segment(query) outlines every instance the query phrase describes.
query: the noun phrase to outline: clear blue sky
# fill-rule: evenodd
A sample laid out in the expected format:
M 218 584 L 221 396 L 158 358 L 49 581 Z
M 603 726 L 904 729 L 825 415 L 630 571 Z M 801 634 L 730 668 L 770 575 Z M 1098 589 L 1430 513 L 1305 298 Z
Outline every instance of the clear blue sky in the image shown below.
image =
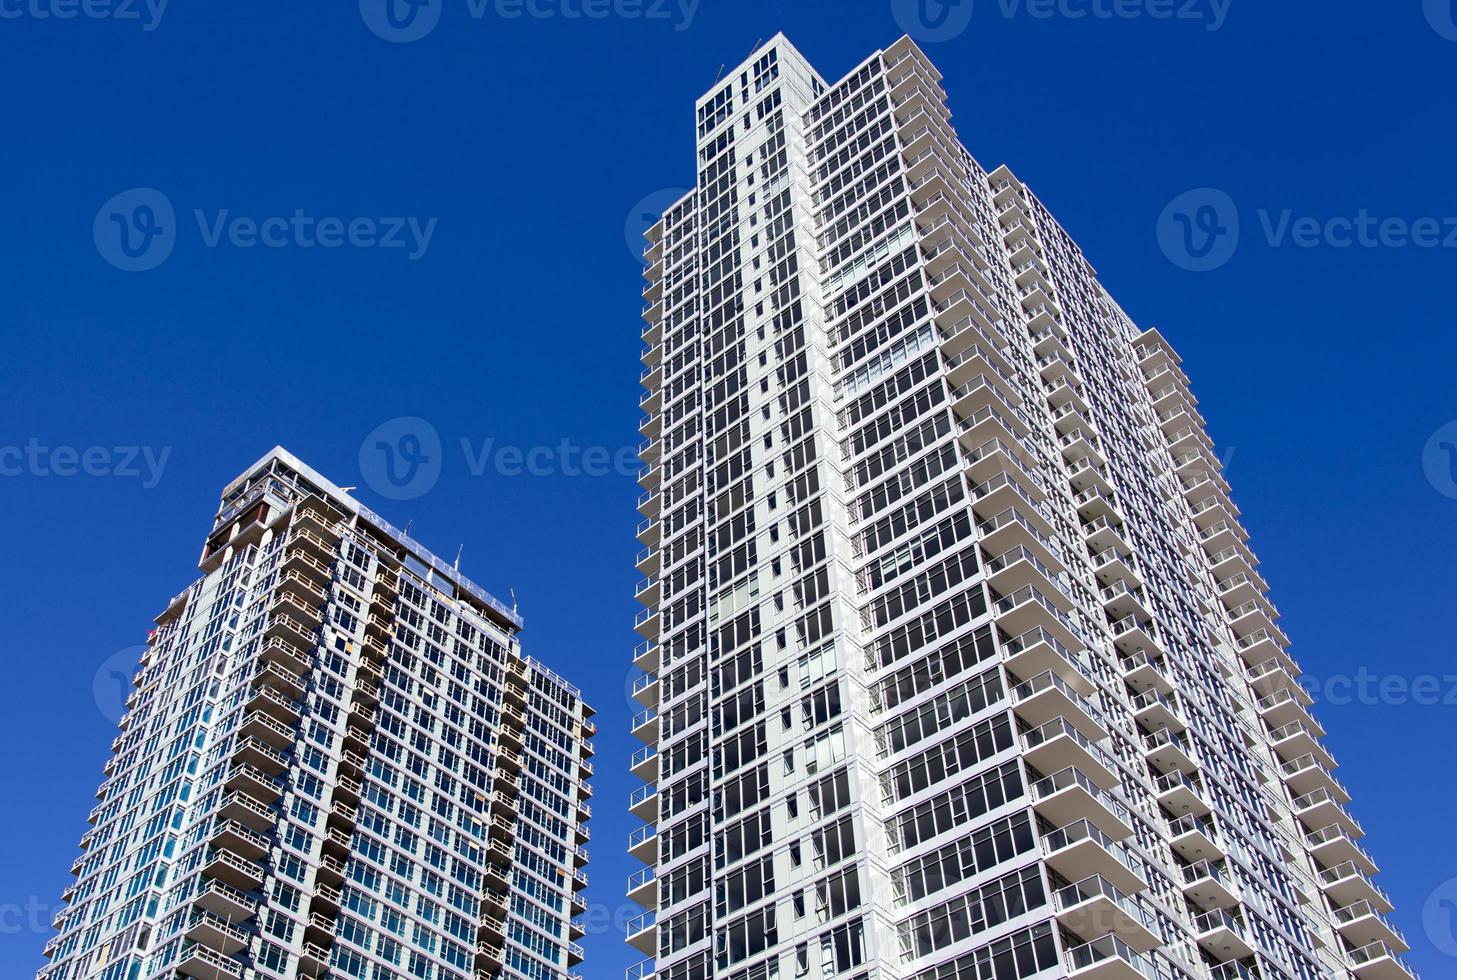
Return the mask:
M 692 101 L 756 42 L 782 29 L 832 79 L 900 36 L 891 0 L 703 0 L 689 19 L 471 18 L 467 0 L 448 0 L 434 32 L 412 44 L 386 43 L 345 3 L 173 4 L 151 31 L 135 20 L 40 18 L 57 0 L 4 0 L 0 29 L 1 222 L 0 447 L 44 446 L 0 478 L 8 534 L 0 580 L 6 615 L 0 826 L 0 975 L 29 976 L 46 938 L 28 907 L 58 901 L 114 730 L 92 682 L 115 653 L 143 642 L 151 617 L 187 583 L 220 487 L 274 444 L 283 444 L 449 558 L 464 543 L 463 568 L 490 590 L 519 596 L 529 650 L 582 682 L 601 715 L 591 902 L 614 907 L 629 872 L 626 759 L 636 489 L 628 476 L 512 475 L 509 455 L 477 477 L 460 446 L 635 446 L 640 272 L 623 230 L 645 196 L 692 181 Z M 987 166 L 1007 161 L 1050 204 L 1136 320 L 1160 327 L 1184 355 L 1288 628 L 1305 669 L 1320 678 L 1369 672 L 1406 680 L 1454 673 L 1452 551 L 1457 501 L 1446 456 L 1422 454 L 1430 436 L 1456 416 L 1453 248 L 1272 245 L 1259 217 L 1435 219 L 1457 214 L 1457 29 L 1440 2 L 1327 3 L 1232 0 L 1221 21 L 1042 17 L 1012 0 L 980 0 L 966 29 L 926 49 L 943 70 L 962 137 Z M 1450 922 L 1421 920 L 1429 896 L 1457 875 L 1451 745 L 1457 706 L 1353 703 L 1320 708 L 1419 966 L 1435 977 L 1457 972 Z M 205 243 L 219 218 L 291 216 L 437 219 L 425 249 L 271 247 Z M 386 500 L 360 474 L 359 448 L 374 427 L 402 415 L 427 419 L 444 443 L 438 484 L 414 500 Z M 1190 272 L 1168 259 L 1155 234 L 1161 211 L 1182 192 L 1208 186 L 1227 193 L 1243 229 L 1237 252 L 1214 272 Z M 137 186 L 158 189 L 178 215 L 172 253 L 153 271 L 120 272 L 112 227 L 102 204 Z M 52 474 L 87 448 L 92 471 L 126 467 L 125 445 L 170 451 L 159 478 Z M 638 957 L 608 930 L 588 936 L 588 976 L 609 979 Z

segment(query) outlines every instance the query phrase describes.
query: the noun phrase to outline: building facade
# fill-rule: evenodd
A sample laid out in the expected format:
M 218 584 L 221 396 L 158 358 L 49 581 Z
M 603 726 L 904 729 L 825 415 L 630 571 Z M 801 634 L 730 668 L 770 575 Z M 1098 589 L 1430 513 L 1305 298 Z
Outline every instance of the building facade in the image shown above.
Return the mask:
M 631 853 L 645 864 L 627 886 L 643 910 L 627 940 L 645 956 L 628 980 L 977 980 L 1071 976 L 1102 980 L 1403 980 L 1402 942 L 1316 721 L 1178 356 L 1155 330 L 1140 330 L 1110 297 L 1073 241 L 1008 168 L 986 172 L 957 140 L 936 68 L 907 38 L 830 84 L 780 35 L 727 74 L 696 104 L 697 185 L 647 233 L 640 598 L 635 773 Z
M 590 789 L 592 712 L 574 687 L 520 651 L 518 615 L 284 450 L 274 450 L 227 488 L 200 562 L 201 576 L 157 616 L 101 787 L 39 980 L 137 980 L 184 977 L 224 980 L 307 977 L 568 980 L 579 962 Z

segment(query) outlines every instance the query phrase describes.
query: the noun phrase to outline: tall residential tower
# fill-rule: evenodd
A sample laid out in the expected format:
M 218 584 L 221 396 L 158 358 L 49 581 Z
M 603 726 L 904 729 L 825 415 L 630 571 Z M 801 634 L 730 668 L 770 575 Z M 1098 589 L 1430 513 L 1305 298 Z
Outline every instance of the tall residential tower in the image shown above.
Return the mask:
M 202 577 L 167 604 L 149 638 L 98 798 L 39 980 L 240 980 L 326 976 L 382 980 L 568 980 L 581 957 L 576 913 L 582 912 L 593 713 L 574 687 L 520 652 L 518 615 L 284 450 L 274 450 L 226 489 L 200 562 Z
M 1315 719 L 1178 357 L 1158 333 L 1134 326 L 1055 219 L 1006 167 L 987 173 L 957 140 L 936 69 L 908 39 L 872 56 L 838 83 L 827 83 L 781 35 L 724 76 L 696 105 L 697 185 L 648 232 L 644 388 L 640 647 L 633 812 L 645 822 L 628 846 L 646 865 L 628 884 L 644 911 L 627 938 L 646 957 L 629 980 L 1005 980 L 1022 977 L 1405 980 L 1401 939 Z

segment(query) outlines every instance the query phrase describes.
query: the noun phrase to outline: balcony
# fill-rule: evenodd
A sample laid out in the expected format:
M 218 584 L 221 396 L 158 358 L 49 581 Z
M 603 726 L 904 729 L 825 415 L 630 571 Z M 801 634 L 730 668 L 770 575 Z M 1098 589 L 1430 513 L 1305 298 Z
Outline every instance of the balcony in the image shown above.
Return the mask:
M 658 706 L 661 688 L 657 675 L 652 673 L 645 673 L 635 679 L 632 684 L 631 697 L 646 708 L 652 709 Z
M 275 663 L 284 669 L 293 673 L 302 674 L 310 670 L 312 665 L 310 656 L 305 650 L 280 636 L 269 636 L 260 649 L 259 658 L 265 663 Z
M 1037 553 L 1023 545 L 1018 545 L 987 560 L 985 566 L 989 581 L 999 594 L 1006 595 L 1015 593 L 1023 588 L 1033 588 L 1046 596 L 1065 613 L 1075 605 L 1059 574 L 1045 564 Z
M 338 826 L 333 826 L 326 829 L 323 836 L 323 845 L 326 850 L 339 860 L 346 860 L 353 849 L 353 838 L 349 832 Z
M 1369 902 L 1361 901 L 1334 910 L 1333 916 L 1337 930 L 1352 948 L 1360 948 L 1376 943 L 1382 943 L 1403 953 L 1410 948 L 1401 932 L 1385 918 L 1383 914 Z
M 644 743 L 653 744 L 657 742 L 660 734 L 659 717 L 656 709 L 648 708 L 633 717 L 630 727 L 630 734 Z
M 1347 863 L 1353 863 L 1369 875 L 1375 875 L 1379 869 L 1375 861 L 1367 851 L 1349 835 L 1346 829 L 1339 824 L 1333 824 L 1309 834 L 1305 837 L 1306 849 L 1322 866 L 1332 867 Z
M 1266 599 L 1258 598 L 1233 608 L 1226 607 L 1231 628 L 1237 635 L 1243 635 L 1263 629 L 1267 630 L 1275 628 L 1275 624 L 1279 617 L 1273 606 Z
M 633 665 L 646 672 L 657 672 L 660 666 L 659 651 L 656 643 L 651 641 L 644 641 L 637 646 L 634 652 Z
M 312 522 L 312 529 L 296 522 L 291 531 L 289 542 L 290 549 L 303 552 L 316 561 L 326 566 L 332 566 L 337 550 L 337 538 L 333 541 L 327 539 L 319 532 L 323 530 L 317 522 Z M 331 536 L 335 533 L 329 528 L 328 532 Z
M 1179 695 L 1175 693 L 1167 695 L 1156 689 L 1151 688 L 1134 696 L 1130 702 L 1134 718 L 1143 727 L 1148 730 L 1168 729 L 1179 732 L 1187 731 L 1189 726 L 1179 701 Z
M 647 911 L 628 921 L 625 931 L 627 943 L 644 955 L 654 955 L 657 951 L 656 911 Z
M 233 751 L 233 760 L 274 776 L 289 770 L 289 758 L 282 751 L 259 738 L 248 736 L 241 736 L 235 744 Z
M 651 640 L 656 640 L 659 634 L 661 625 L 661 618 L 659 610 L 655 609 L 645 609 L 637 614 L 634 621 L 634 629 L 645 638 Z
M 1255 704 L 1256 711 L 1268 727 L 1273 730 L 1297 721 L 1309 728 L 1316 727 L 1314 720 L 1305 708 L 1311 697 L 1300 688 L 1294 689 L 1282 689 L 1257 700 Z
M 1239 524 L 1226 521 L 1221 521 L 1199 532 L 1199 538 L 1206 552 L 1211 553 L 1222 551 L 1235 545 L 1245 545 L 1248 539 L 1248 534 Z
M 1136 952 L 1146 952 L 1160 945 L 1160 938 L 1154 930 L 1151 917 L 1106 879 L 1094 876 L 1057 890 L 1053 896 L 1060 924 L 1083 938 L 1114 935 Z
M 250 938 L 247 932 L 225 919 L 205 910 L 195 908 L 188 918 L 188 927 L 185 933 L 185 938 L 194 943 L 205 946 L 222 954 L 231 955 L 248 946 Z
M 287 726 L 295 725 L 299 721 L 300 711 L 297 703 L 272 688 L 256 685 L 249 693 L 246 711 L 264 713 Z
M 656 828 L 651 825 L 645 825 L 636 829 L 629 835 L 628 844 L 628 850 L 630 855 L 645 864 L 652 865 L 656 864 L 658 852 L 658 837 Z
M 1149 690 L 1154 690 L 1166 696 L 1174 694 L 1174 684 L 1168 679 L 1171 675 L 1166 660 L 1160 655 L 1142 649 L 1120 659 L 1121 678 L 1134 692 L 1139 693 Z
M 1148 632 L 1147 628 L 1144 624 L 1152 620 L 1152 614 L 1141 587 L 1131 584 L 1125 580 L 1120 580 L 1100 590 L 1100 598 L 1105 612 L 1110 622 L 1121 623 L 1133 620 L 1138 624 L 1138 628 Z
M 314 943 L 305 943 L 301 952 L 299 962 L 299 972 L 300 976 L 321 977 L 325 975 L 328 969 L 330 957 L 329 951 L 324 947 Z
M 1044 563 L 1050 567 L 1061 564 L 1060 550 L 1037 525 L 1045 520 L 1039 513 L 1036 523 L 1022 512 L 1031 509 L 1023 506 L 1006 509 L 994 517 L 978 523 L 984 549 L 990 554 L 999 554 L 1019 545 L 1026 546 L 1039 555 Z
M 1087 458 L 1093 459 L 1101 463 L 1107 462 L 1100 448 L 1100 440 L 1094 433 L 1081 427 L 1077 427 L 1064 434 L 1057 440 L 1062 454 L 1066 462 Z M 1064 361 L 1060 355 L 1051 355 L 1042 359 L 1057 362 Z
M 1031 726 L 1037 727 L 1059 718 L 1068 719 L 1079 729 L 1095 741 L 1107 737 L 1108 733 L 1099 710 L 1081 696 L 1056 673 L 1049 671 L 1013 686 L 1010 693 L 1016 713 Z
M 1197 775 L 1188 775 L 1179 771 L 1173 771 L 1157 778 L 1154 783 L 1155 796 L 1159 804 L 1172 813 L 1179 815 L 1192 814 L 1208 817 L 1212 811 L 1205 797 L 1205 792 Z
M 1148 884 L 1137 870 L 1139 863 L 1126 844 L 1114 841 L 1085 818 L 1047 834 L 1042 838 L 1048 865 L 1069 881 L 1077 881 L 1096 876 L 1106 879 L 1123 892 L 1132 893 L 1146 889 Z
M 342 899 L 341 890 L 336 886 L 325 884 L 316 884 L 311 908 L 316 907 L 327 907 L 335 911 L 340 908 Z
M 658 413 L 662 406 L 662 391 L 660 386 L 655 386 L 641 394 L 639 398 L 639 407 L 646 412 L 654 413 Z
M 1003 225 L 1003 237 L 1005 246 L 1010 250 L 1016 249 L 1019 245 L 1030 238 L 1035 237 L 1033 224 L 1030 218 L 1018 217 Z
M 1031 287 L 1041 289 L 1046 301 L 1041 303 L 1034 302 L 1030 307 L 1024 302 L 1028 328 L 1035 340 L 1034 353 L 1039 357 L 1046 355 L 1050 348 L 1064 350 L 1063 344 L 1068 336 L 1061 319 L 1062 314 L 1057 304 L 1051 297 L 1051 293 L 1045 279 L 1039 282 L 1040 270 L 1036 270 L 1035 274 L 1027 273 L 1021 277 Z M 1036 294 L 1023 292 L 1023 297 Z M 1046 343 L 1050 337 L 1056 344 Z
M 264 879 L 264 871 L 259 865 L 224 849 L 215 849 L 209 854 L 202 868 L 204 874 L 213 879 L 227 884 L 240 891 L 250 891 L 259 887 Z
M 1118 620 L 1110 620 L 1109 628 L 1114 638 L 1114 643 L 1122 655 L 1134 655 L 1141 651 L 1161 654 L 1163 650 L 1162 646 L 1156 638 L 1156 631 L 1151 621 L 1136 615 L 1130 615 Z
M 1026 462 L 1013 443 L 1000 439 L 992 439 L 963 454 L 963 466 L 976 484 L 986 483 L 1001 474 L 1009 474 L 1024 486 L 1037 485 L 1033 474 L 1036 470 Z
M 1244 566 L 1244 569 L 1218 582 L 1216 589 L 1219 597 L 1227 608 L 1234 608 L 1262 597 L 1268 590 L 1268 586 L 1261 576 Z M 1231 550 L 1230 555 L 1237 556 L 1237 551 Z M 1243 565 L 1242 561 L 1236 563 L 1235 568 Z
M 277 637 L 305 649 L 311 649 L 318 643 L 316 632 L 320 621 L 317 611 L 305 610 L 292 596 L 285 594 L 271 609 L 265 629 L 265 636 Z
M 1258 695 L 1262 697 L 1272 695 L 1283 690 L 1290 691 L 1296 699 L 1307 705 L 1312 702 L 1312 698 L 1301 686 L 1291 670 L 1292 665 L 1286 657 L 1276 657 L 1246 669 L 1247 678 Z
M 1064 826 L 1086 818 L 1108 837 L 1117 840 L 1127 839 L 1133 832 L 1127 808 L 1081 771 L 1071 767 L 1053 775 L 1036 781 L 1030 786 L 1035 809 L 1054 826 Z
M 658 751 L 655 745 L 648 745 L 634 752 L 630 761 L 630 770 L 633 775 L 645 782 L 655 782 L 657 778 L 659 769 Z
M 258 900 L 253 896 L 220 880 L 210 879 L 202 882 L 194 898 L 194 905 L 227 922 L 236 923 L 248 920 L 256 914 Z
M 1348 791 L 1324 766 L 1313 753 L 1281 764 L 1280 771 L 1282 779 L 1293 794 L 1300 796 L 1324 789 L 1343 804 L 1349 803 L 1351 797 Z
M 180 974 L 200 980 L 239 980 L 242 976 L 243 964 L 206 946 L 193 943 L 184 949 L 178 962 L 177 970 Z
M 1081 522 L 1089 523 L 1101 518 L 1106 518 L 1112 522 L 1122 522 L 1122 515 L 1113 496 L 1109 494 L 1100 486 L 1090 486 L 1077 494 L 1074 500 Z M 1071 412 L 1067 417 L 1082 419 L 1078 413 Z
M 657 891 L 655 870 L 651 867 L 646 867 L 629 876 L 627 884 L 627 899 L 645 908 L 652 909 L 657 908 Z
M 1319 740 L 1319 735 L 1307 727 L 1299 720 L 1274 730 L 1269 733 L 1273 748 L 1283 760 L 1295 759 L 1307 755 L 1312 755 L 1328 768 L 1334 768 L 1336 764 L 1333 757 Z
M 1195 774 L 1199 768 L 1194 756 L 1194 751 L 1187 737 L 1183 733 L 1167 728 L 1162 728 L 1143 736 L 1144 758 L 1162 775 L 1172 773 Z
M 1231 909 L 1239 903 L 1238 887 L 1229 876 L 1223 862 L 1204 861 L 1182 869 L 1182 889 L 1187 899 L 1206 909 Z
M 1326 789 L 1319 789 L 1304 796 L 1295 798 L 1292 802 L 1292 806 L 1297 816 L 1309 828 L 1323 828 L 1337 823 L 1353 838 L 1364 838 L 1364 831 L 1360 824 L 1345 808 L 1342 802 Z
M 635 816 L 647 823 L 657 823 L 659 799 L 656 786 L 652 784 L 646 784 L 633 791 L 629 799 L 629 811 Z
M 267 832 L 273 828 L 277 821 L 277 815 L 270 807 L 241 791 L 236 791 L 227 794 L 223 797 L 218 815 L 221 819 L 239 823 L 257 831 Z
M 1065 468 L 1072 488 L 1080 492 L 1097 488 L 1106 494 L 1114 493 L 1106 465 L 1092 457 L 1082 457 L 1067 463 Z M 1123 554 L 1130 554 L 1132 550 L 1116 529 L 1104 534 L 1102 528 L 1115 528 L 1117 520 L 1110 512 L 1084 524 L 1084 534 L 1089 537 L 1092 552 L 1097 553 L 1114 547 Z
M 1076 655 L 1057 638 L 1041 626 L 1006 641 L 1003 645 L 1003 660 L 1009 671 L 1021 677 L 1033 677 L 1050 672 L 1057 674 L 1079 695 L 1088 696 L 1096 688 L 1090 676 L 1091 672 L 1083 657 Z
M 251 679 L 255 686 L 274 689 L 291 698 L 301 698 L 309 687 L 304 676 L 287 669 L 277 663 L 264 663 L 256 670 Z
M 949 383 L 953 389 L 963 388 L 976 376 L 995 389 L 987 394 L 989 401 L 984 407 L 994 407 L 1002 411 L 1019 435 L 1025 435 L 1031 431 L 1031 424 L 1016 406 L 1022 402 L 1013 377 L 1017 369 L 1007 353 L 1008 346 L 999 324 L 987 325 L 988 316 L 968 316 L 941 329 L 942 349 L 946 357 L 944 368 Z
M 209 841 L 215 847 L 231 851 L 250 860 L 259 860 L 267 856 L 272 848 L 269 838 L 236 821 L 219 819 L 215 822 Z
M 1214 960 L 1221 962 L 1241 960 L 1254 954 L 1256 949 L 1248 930 L 1241 918 L 1223 909 L 1217 909 L 1194 916 L 1194 931 L 1198 943 Z
M 1009 595 L 999 598 L 996 604 L 996 624 L 1010 636 L 1017 637 L 1038 629 L 1048 631 L 1066 647 L 1084 648 L 1084 644 L 1076 628 L 1068 617 L 1055 602 L 1033 587 L 1027 586 Z
M 1005 415 L 994 406 L 988 405 L 973 413 L 958 425 L 958 436 L 963 448 L 969 450 L 992 443 L 1000 443 L 1011 447 L 1021 445 L 1021 441 L 1030 428 L 1014 415 Z
M 1211 818 L 1190 813 L 1169 822 L 1170 845 L 1188 863 L 1196 864 L 1202 861 L 1222 859 L 1226 856 L 1220 843 L 1220 838 L 1214 822 Z
M 1119 786 L 1116 763 L 1108 752 L 1096 744 L 1066 718 L 1059 717 L 1021 735 L 1027 762 L 1041 772 L 1057 772 L 1072 768 L 1084 773 L 1103 789 L 1112 790 Z
M 1320 872 L 1317 877 L 1318 886 L 1329 898 L 1333 907 L 1340 907 L 1364 902 L 1388 915 L 1394 907 L 1388 895 L 1354 862 L 1347 862 Z
M 1090 552 L 1092 565 L 1099 581 L 1111 581 L 1121 578 L 1139 580 L 1140 576 L 1136 563 L 1130 554 L 1115 547 L 1096 552 Z
M 1359 980 L 1414 980 L 1416 974 L 1402 962 L 1395 950 L 1383 943 L 1377 942 L 1352 951 L 1349 956 L 1352 971 Z
M 274 803 L 282 796 L 284 788 L 281 782 L 274 776 L 246 763 L 236 763 L 229 771 L 223 786 L 229 790 L 238 791 L 265 803 Z
M 335 885 L 341 887 L 347 875 L 347 859 L 343 859 L 331 854 L 324 854 L 318 863 L 316 881 Z
M 1149 980 L 1159 975 L 1152 961 L 1132 948 L 1115 936 L 1109 935 L 1081 946 L 1069 949 L 1067 955 L 1068 978 L 1076 977 L 1082 980 Z
M 1255 665 L 1263 663 L 1273 658 L 1283 658 L 1291 664 L 1292 672 L 1298 673 L 1287 653 L 1288 639 L 1278 630 L 1262 630 L 1237 636 L 1236 644 L 1246 664 Z
M 660 519 L 652 518 L 647 518 L 637 525 L 636 535 L 637 539 L 644 547 L 655 548 L 660 545 L 662 524 Z
M 1050 538 L 1055 532 L 1055 527 L 1046 516 L 1041 501 L 1045 496 L 1040 489 L 1030 490 L 1009 473 L 1001 472 L 982 483 L 974 484 L 971 488 L 974 509 L 984 520 L 1011 509 L 1021 512 L 1043 538 Z M 989 551 L 990 554 L 1006 554 L 1008 551 Z M 1060 562 L 1054 561 L 1050 564 L 1062 567 Z M 1060 591 L 1066 587 L 1059 586 L 1055 590 Z M 1003 567 L 1013 563 L 1010 559 Z M 1048 578 L 1056 579 L 1055 573 Z M 1042 550 L 1050 552 L 1050 547 Z

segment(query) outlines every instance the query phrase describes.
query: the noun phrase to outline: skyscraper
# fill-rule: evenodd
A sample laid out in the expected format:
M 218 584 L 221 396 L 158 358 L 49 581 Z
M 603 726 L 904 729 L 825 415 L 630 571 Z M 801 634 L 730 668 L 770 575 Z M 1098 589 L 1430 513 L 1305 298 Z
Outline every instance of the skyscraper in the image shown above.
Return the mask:
M 157 615 L 74 872 L 40 980 L 313 977 L 566 980 L 582 958 L 574 915 L 583 910 L 593 711 L 572 685 L 520 652 L 518 615 L 287 452 L 276 448 L 226 488 L 200 561 L 201 576 Z
M 1003 979 L 1025 977 L 1400 980 L 1404 947 L 1326 747 L 1178 356 L 1159 333 L 1134 326 L 1061 226 L 1007 167 L 987 173 L 957 140 L 936 67 L 906 38 L 830 84 L 780 35 L 725 75 L 696 104 L 697 185 L 647 233 L 641 555 L 636 736 L 633 853 L 647 865 L 628 884 L 644 911 L 627 939 L 646 956 L 629 980 Z

